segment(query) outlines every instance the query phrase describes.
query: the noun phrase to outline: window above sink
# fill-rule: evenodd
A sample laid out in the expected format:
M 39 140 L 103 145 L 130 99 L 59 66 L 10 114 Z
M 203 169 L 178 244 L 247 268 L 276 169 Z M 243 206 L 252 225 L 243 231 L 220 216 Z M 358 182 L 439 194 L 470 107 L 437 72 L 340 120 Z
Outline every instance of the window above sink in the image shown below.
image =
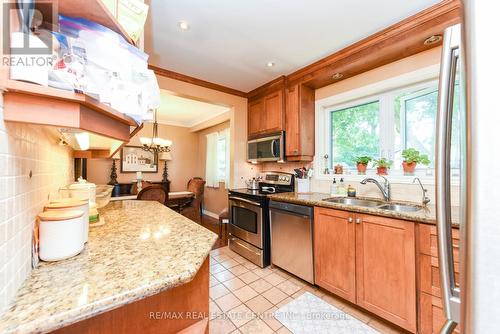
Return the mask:
M 418 177 L 426 184 L 433 184 L 435 176 L 434 168 L 435 124 L 437 105 L 439 65 L 434 65 L 419 70 L 394 77 L 316 101 L 316 132 L 317 154 L 315 163 L 317 179 L 331 179 L 335 177 L 361 181 L 365 176 L 376 176 L 376 168 L 371 162 L 365 175 L 357 175 L 355 159 L 359 156 L 369 156 L 375 159 L 385 158 L 393 161 L 388 177 L 392 182 L 403 183 L 411 183 L 414 177 Z M 406 176 L 402 169 L 402 151 L 408 148 L 414 148 L 429 157 L 430 163 L 427 167 L 419 163 L 414 175 Z M 460 146 L 461 139 L 455 134 L 452 138 L 452 169 L 452 184 L 458 183 L 459 176 Z M 332 168 L 340 163 L 343 167 L 343 175 L 333 175 Z M 330 174 L 324 174 L 325 167 L 330 170 Z

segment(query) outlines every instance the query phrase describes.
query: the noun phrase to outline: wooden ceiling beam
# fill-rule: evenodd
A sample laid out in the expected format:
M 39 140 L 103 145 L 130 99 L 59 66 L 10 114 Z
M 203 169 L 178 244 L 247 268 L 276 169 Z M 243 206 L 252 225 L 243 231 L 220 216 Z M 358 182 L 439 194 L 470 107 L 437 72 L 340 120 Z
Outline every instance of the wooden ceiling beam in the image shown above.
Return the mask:
M 153 70 L 156 74 L 165 77 L 185 82 L 207 88 L 219 91 L 225 93 L 242 97 L 247 97 L 247 93 L 231 88 L 221 85 L 189 76 L 176 72 L 159 67 L 149 64 L 149 69 Z

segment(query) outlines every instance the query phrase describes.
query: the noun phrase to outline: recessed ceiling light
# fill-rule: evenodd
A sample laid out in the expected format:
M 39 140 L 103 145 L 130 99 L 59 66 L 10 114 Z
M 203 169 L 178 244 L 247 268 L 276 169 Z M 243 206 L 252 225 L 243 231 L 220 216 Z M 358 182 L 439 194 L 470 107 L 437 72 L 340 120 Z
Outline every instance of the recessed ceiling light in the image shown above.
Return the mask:
M 437 43 L 441 41 L 442 40 L 442 36 L 440 35 L 433 35 L 429 37 L 424 41 L 424 45 L 429 45 Z
M 275 65 L 275 63 L 270 61 L 271 62 L 267 62 L 266 66 L 269 67 L 274 67 Z
M 337 80 L 343 77 L 343 74 L 341 73 L 336 73 L 332 75 L 332 79 Z
M 188 22 L 186 21 L 179 21 L 178 25 L 181 30 L 189 30 L 190 26 Z

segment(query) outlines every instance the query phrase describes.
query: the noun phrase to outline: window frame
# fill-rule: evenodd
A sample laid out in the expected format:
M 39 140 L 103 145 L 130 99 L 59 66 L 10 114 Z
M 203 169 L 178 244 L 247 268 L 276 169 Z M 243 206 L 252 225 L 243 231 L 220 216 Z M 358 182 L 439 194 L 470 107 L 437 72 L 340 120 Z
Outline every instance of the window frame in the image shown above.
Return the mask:
M 315 177 L 320 180 L 330 180 L 334 177 L 343 177 L 348 180 L 361 181 L 367 175 L 358 175 L 355 168 L 346 169 L 343 175 L 324 174 L 325 162 L 324 154 L 328 154 L 328 165 L 331 169 L 331 148 L 331 120 L 330 115 L 332 111 L 339 110 L 379 100 L 380 112 L 379 116 L 380 126 L 380 155 L 393 160 L 395 155 L 394 114 L 394 99 L 399 95 L 409 90 L 418 90 L 427 88 L 431 91 L 438 87 L 439 63 L 411 72 L 333 95 L 316 101 L 315 109 L 316 119 L 316 131 L 315 142 L 317 150 L 315 157 Z M 414 176 L 405 176 L 401 169 L 396 170 L 392 169 L 388 177 L 391 181 L 401 183 L 412 183 Z M 422 170 L 428 169 L 420 167 L 417 171 L 417 175 L 424 184 L 435 184 L 435 172 L 431 175 L 422 174 Z M 458 177 L 452 177 L 452 184 L 455 185 L 459 183 Z M 373 167 L 366 174 L 370 176 L 376 175 Z M 406 144 L 402 142 L 401 149 Z M 390 128 L 390 131 L 383 131 Z

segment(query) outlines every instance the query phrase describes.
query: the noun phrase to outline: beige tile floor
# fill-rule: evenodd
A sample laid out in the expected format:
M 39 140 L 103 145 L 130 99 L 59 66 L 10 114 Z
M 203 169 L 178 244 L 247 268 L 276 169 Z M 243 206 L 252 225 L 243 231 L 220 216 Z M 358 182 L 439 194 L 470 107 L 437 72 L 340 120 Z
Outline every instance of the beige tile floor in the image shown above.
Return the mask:
M 272 316 L 274 311 L 308 291 L 372 327 L 382 333 L 401 333 L 396 329 L 390 327 L 385 323 L 358 309 L 329 293 L 292 276 L 281 269 L 268 267 L 264 269 L 260 268 L 232 251 L 227 246 L 212 251 L 210 255 L 210 334 L 244 333 L 242 334 L 292 333 Z

